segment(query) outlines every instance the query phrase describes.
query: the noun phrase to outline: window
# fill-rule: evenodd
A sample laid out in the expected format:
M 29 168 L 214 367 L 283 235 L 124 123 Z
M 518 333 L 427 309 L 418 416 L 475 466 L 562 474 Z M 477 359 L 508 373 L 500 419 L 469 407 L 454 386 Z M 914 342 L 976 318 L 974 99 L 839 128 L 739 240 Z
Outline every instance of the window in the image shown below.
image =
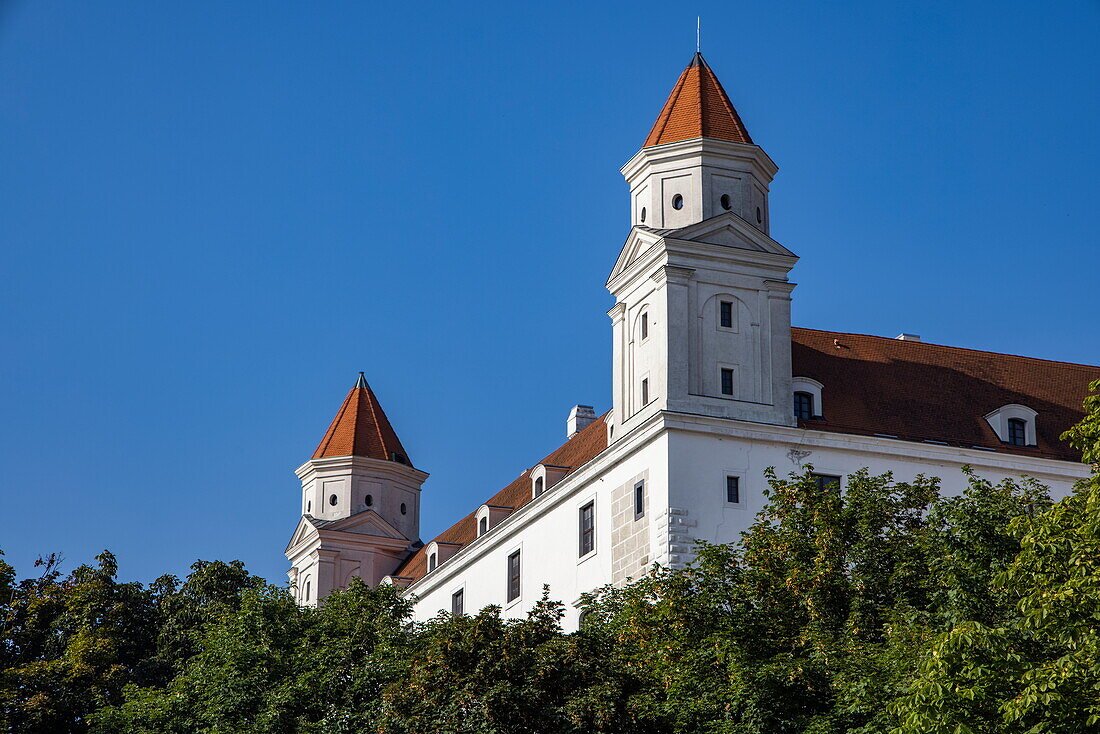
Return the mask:
M 306 510 L 307 513 L 310 513 L 312 509 L 312 503 L 311 501 L 307 501 L 307 505 Z
M 404 464 L 408 464 L 407 456 L 397 452 L 392 452 L 391 457 L 394 462 Z
M 579 613 L 578 619 L 578 626 L 582 627 L 592 618 L 592 614 L 591 610 L 584 610 Z
M 307 579 L 305 583 L 304 594 L 304 601 L 308 602 L 310 600 L 311 590 L 311 581 Z
M 645 339 L 648 338 L 648 316 L 647 312 L 642 312 L 640 319 L 640 327 L 641 339 Z
M 579 556 L 583 557 L 595 549 L 594 506 L 594 502 L 590 502 L 579 509 Z
M 365 498 L 364 502 L 367 507 L 372 507 L 373 505 L 373 499 L 372 495 L 368 494 Z
M 436 552 L 429 555 L 428 562 L 428 572 L 434 571 L 437 567 L 438 561 Z
M 757 206 L 756 211 L 756 217 L 758 224 L 762 223 L 762 215 L 761 208 Z
M 544 477 L 536 477 L 534 484 L 534 496 L 537 497 L 543 493 L 544 489 Z
M 336 494 L 332 494 L 329 499 L 329 501 L 330 505 L 335 506 L 338 504 L 338 497 Z
M 478 531 L 479 537 L 487 532 L 488 517 L 482 517 L 479 521 L 479 527 Z
M 1026 430 L 1027 425 L 1025 420 L 1016 418 L 1011 418 L 1007 420 L 1008 434 L 1008 444 L 1015 446 L 1023 446 L 1027 445 Z
M 841 476 L 818 474 L 814 473 L 812 476 L 817 485 L 818 489 L 823 490 L 835 487 L 835 488 L 839 489 L 841 481 Z
M 640 220 L 643 224 L 646 220 L 647 211 L 645 207 L 642 207 Z
M 648 404 L 649 400 L 649 391 L 648 378 L 641 380 L 641 401 L 643 405 Z
M 400 512 L 403 516 L 407 514 L 407 507 L 405 503 L 401 503 L 400 506 Z
M 729 194 L 723 194 L 720 199 L 720 202 L 723 209 L 727 211 L 731 209 L 731 200 Z
M 807 392 L 794 392 L 794 414 L 797 419 L 812 419 L 814 412 L 813 395 Z
M 739 477 L 735 476 L 726 476 L 726 501 L 729 503 L 737 504 L 741 502 L 739 484 Z
M 644 481 L 638 481 L 634 487 L 634 519 L 636 520 L 644 516 L 645 512 Z
M 734 370 L 729 368 L 721 368 L 721 394 L 732 396 L 734 393 Z
M 672 205 L 674 209 L 679 210 L 683 208 L 684 204 L 684 200 L 681 194 L 675 194 L 672 199 Z
M 520 595 L 520 551 L 517 550 L 507 557 L 507 602 L 515 601 Z
M 451 607 L 452 615 L 459 616 L 464 613 L 464 589 L 460 589 L 452 594 Z
M 719 305 L 719 323 L 722 328 L 733 328 L 733 303 L 728 301 L 722 301 Z

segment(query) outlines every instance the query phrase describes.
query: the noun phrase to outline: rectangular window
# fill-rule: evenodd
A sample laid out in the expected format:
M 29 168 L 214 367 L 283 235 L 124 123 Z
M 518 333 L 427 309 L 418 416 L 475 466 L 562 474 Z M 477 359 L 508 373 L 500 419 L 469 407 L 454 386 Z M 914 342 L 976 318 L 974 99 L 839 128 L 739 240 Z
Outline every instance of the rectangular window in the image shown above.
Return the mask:
M 739 477 L 735 476 L 726 476 L 726 501 L 729 503 L 740 503 Z
M 1024 446 L 1027 444 L 1026 435 L 1026 421 L 1015 418 L 1010 418 L 1007 422 L 1009 440 L 1008 443 L 1014 446 Z
M 808 420 L 812 418 L 814 413 L 813 395 L 806 392 L 794 392 L 794 413 L 796 418 Z
M 579 509 L 579 556 L 583 557 L 595 549 L 594 505 L 594 502 L 590 502 Z
M 452 614 L 458 616 L 464 614 L 464 590 L 460 589 L 452 594 Z
M 812 476 L 816 483 L 818 488 L 822 490 L 832 487 L 840 488 L 841 476 L 818 474 L 813 474 Z
M 640 327 L 641 339 L 645 340 L 648 336 L 648 316 L 647 312 L 641 313 L 640 322 Z
M 634 487 L 634 519 L 636 520 L 644 516 L 645 509 L 644 494 L 644 481 L 638 481 Z
M 721 394 L 732 396 L 734 393 L 734 370 L 727 368 L 721 368 Z
M 648 404 L 649 400 L 649 391 L 648 378 L 641 380 L 641 401 L 643 406 Z
M 516 551 L 507 557 L 507 601 L 510 602 L 516 599 L 520 596 L 520 582 L 521 578 L 520 559 L 520 551 Z
M 733 322 L 733 303 L 724 301 L 720 303 L 720 326 L 726 328 L 732 328 Z

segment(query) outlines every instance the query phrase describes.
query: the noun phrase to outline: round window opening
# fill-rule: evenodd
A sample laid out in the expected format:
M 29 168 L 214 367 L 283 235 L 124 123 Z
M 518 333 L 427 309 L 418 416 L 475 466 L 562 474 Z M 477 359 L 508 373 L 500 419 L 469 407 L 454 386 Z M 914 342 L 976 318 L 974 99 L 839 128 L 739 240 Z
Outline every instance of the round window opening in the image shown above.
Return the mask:
M 365 498 L 365 504 L 368 508 L 369 507 L 373 506 L 373 499 L 372 495 L 367 494 Z
M 683 208 L 684 202 L 682 195 L 677 194 L 672 197 L 672 205 L 674 209 L 679 210 Z
M 756 207 L 756 218 L 758 223 L 762 223 L 762 215 L 760 207 Z
M 400 511 L 402 515 L 408 514 L 407 513 L 407 508 L 405 503 L 401 503 L 400 507 Z
M 338 501 L 338 497 L 336 494 L 332 494 L 329 499 L 329 503 L 333 506 L 337 505 Z
M 646 221 L 647 211 L 645 207 L 642 207 L 640 215 L 640 221 L 644 223 Z
M 723 194 L 721 197 L 720 202 L 723 209 L 727 211 L 731 209 L 731 202 L 729 194 Z

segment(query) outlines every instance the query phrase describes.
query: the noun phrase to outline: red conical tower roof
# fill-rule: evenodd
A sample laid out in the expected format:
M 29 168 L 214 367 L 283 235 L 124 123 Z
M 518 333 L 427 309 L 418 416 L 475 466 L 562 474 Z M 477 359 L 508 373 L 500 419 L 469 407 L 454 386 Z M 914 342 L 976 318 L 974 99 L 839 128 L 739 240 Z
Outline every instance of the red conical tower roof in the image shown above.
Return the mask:
M 698 51 L 688 67 L 684 70 L 664 106 L 643 146 L 647 147 L 701 137 L 712 138 L 747 144 L 754 143 L 719 81 Z
M 365 380 L 364 375 L 361 371 L 358 380 L 347 396 L 313 455 L 314 459 L 339 456 L 354 456 L 394 461 L 411 465 L 411 461 L 396 434 L 373 392 Z

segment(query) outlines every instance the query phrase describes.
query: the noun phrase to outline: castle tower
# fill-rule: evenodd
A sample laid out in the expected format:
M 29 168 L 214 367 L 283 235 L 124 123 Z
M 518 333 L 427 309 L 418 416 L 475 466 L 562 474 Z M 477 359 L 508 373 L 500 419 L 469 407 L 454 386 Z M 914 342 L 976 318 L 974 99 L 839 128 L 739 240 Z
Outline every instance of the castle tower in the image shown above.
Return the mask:
M 614 441 L 662 410 L 793 426 L 791 403 L 790 294 L 793 287 L 787 276 L 798 258 L 769 236 L 768 191 L 777 167 L 753 139 L 717 78 L 699 52 L 680 76 L 641 150 L 621 168 L 631 190 L 632 229 L 606 284 L 617 303 L 610 313 L 614 329 L 613 410 L 608 422 L 609 440 Z
M 413 467 L 412 463 L 362 372 L 345 399 L 311 459 L 295 471 L 302 484 L 302 517 L 285 552 L 292 566 L 287 576 L 301 604 L 314 604 L 333 589 L 345 587 L 356 575 L 372 586 L 396 569 L 419 539 L 420 487 L 429 475 Z

